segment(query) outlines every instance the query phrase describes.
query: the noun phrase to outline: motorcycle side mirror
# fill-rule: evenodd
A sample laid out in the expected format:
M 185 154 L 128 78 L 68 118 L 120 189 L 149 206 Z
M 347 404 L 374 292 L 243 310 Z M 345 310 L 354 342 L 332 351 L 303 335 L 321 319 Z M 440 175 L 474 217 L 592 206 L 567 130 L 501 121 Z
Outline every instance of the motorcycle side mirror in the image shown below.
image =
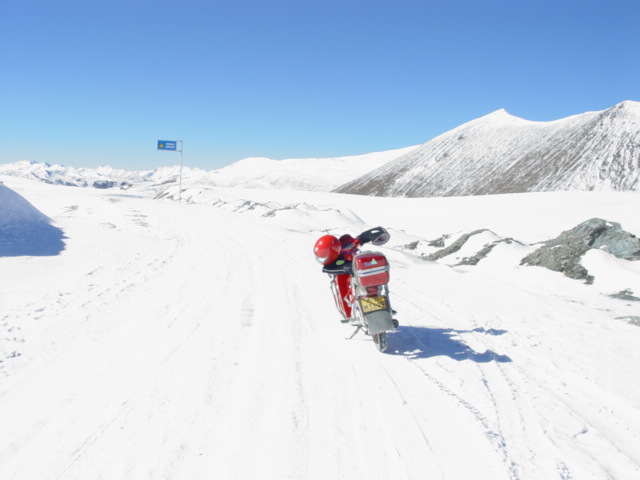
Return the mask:
M 375 238 L 372 240 L 372 244 L 377 246 L 386 244 L 389 240 L 390 238 L 390 234 L 389 236 L 388 232 L 384 231 L 384 232 L 380 234 Z
M 366 231 L 360 234 L 358 238 L 361 244 L 370 242 L 375 245 L 382 245 L 388 242 L 390 238 L 389 233 L 385 229 L 381 227 L 377 227 Z

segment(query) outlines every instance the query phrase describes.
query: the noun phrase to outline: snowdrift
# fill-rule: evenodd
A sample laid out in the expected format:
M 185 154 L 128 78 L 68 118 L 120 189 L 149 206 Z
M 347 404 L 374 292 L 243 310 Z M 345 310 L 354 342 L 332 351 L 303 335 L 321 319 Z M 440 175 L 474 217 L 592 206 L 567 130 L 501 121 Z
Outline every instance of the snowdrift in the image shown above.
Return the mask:
M 62 230 L 52 225 L 50 219 L 39 211 L 24 198 L 10 189 L 0 182 L 0 256 L 30 256 L 57 255 L 64 249 L 63 236 Z

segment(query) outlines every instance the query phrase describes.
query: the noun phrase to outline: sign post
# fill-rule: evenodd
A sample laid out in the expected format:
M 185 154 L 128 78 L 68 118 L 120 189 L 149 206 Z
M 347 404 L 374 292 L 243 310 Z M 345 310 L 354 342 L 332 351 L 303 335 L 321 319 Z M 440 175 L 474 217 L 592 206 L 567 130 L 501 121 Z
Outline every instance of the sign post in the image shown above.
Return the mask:
M 178 151 L 180 154 L 180 162 L 179 185 L 179 193 L 178 191 L 179 202 L 181 202 L 181 195 L 182 187 L 181 189 L 182 179 L 183 155 L 183 140 L 158 140 L 157 145 L 157 150 L 172 151 Z M 178 150 L 178 141 L 180 145 Z

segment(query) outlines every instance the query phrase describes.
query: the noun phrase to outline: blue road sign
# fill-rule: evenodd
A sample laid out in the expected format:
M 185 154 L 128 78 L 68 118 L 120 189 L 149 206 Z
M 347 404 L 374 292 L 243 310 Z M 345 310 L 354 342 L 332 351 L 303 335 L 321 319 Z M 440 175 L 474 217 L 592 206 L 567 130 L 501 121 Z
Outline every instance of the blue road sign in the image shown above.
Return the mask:
M 157 147 L 158 150 L 165 150 L 176 151 L 177 149 L 177 141 L 158 140 Z

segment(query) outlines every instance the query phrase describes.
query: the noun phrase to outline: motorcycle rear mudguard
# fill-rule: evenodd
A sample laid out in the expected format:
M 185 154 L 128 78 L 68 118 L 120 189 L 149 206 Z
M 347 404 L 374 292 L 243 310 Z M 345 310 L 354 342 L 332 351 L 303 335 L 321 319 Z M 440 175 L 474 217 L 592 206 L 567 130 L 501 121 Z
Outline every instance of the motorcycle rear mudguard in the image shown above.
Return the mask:
M 366 318 L 366 322 L 368 326 L 368 330 L 370 334 L 373 334 L 390 331 L 394 330 L 395 328 L 391 312 L 388 310 L 380 310 L 364 314 Z

